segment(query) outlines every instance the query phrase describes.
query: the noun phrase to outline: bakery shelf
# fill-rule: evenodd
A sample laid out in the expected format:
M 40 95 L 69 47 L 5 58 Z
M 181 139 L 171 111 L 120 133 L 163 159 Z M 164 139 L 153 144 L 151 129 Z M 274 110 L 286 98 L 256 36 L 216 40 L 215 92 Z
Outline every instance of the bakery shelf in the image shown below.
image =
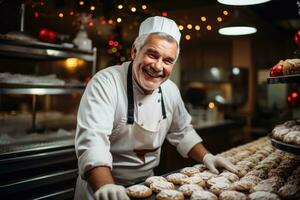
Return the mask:
M 92 74 L 95 74 L 96 70 L 97 50 L 95 47 L 93 50 L 83 50 L 64 46 L 64 45 L 55 44 L 47 43 L 36 41 L 24 41 L 20 40 L 12 39 L 0 34 L 0 55 L 3 56 L 16 58 L 24 58 L 38 60 L 50 60 L 65 59 L 73 57 L 85 60 L 85 61 L 92 62 Z
M 300 74 L 295 75 L 282 76 L 274 77 L 270 77 L 267 79 L 267 83 L 270 84 L 288 83 L 300 83 Z
M 83 92 L 85 88 L 85 84 L 83 83 L 67 83 L 63 85 L 47 84 L 24 84 L 4 83 L 0 83 L 0 94 L 19 94 L 40 95 L 56 95 L 60 94 L 83 93 Z
M 42 42 L 34 41 L 26 41 L 6 39 L 0 36 L 0 51 L 1 55 L 11 56 L 16 57 L 21 57 L 33 59 L 54 59 L 74 57 L 83 59 L 87 61 L 94 61 L 93 51 L 81 50 L 73 48 L 66 47 L 62 45 L 46 43 Z
M 273 138 L 269 135 L 270 140 L 273 146 L 276 148 L 289 153 L 296 155 L 300 155 L 300 146 L 295 145 L 291 144 L 287 144 L 281 141 L 277 140 Z

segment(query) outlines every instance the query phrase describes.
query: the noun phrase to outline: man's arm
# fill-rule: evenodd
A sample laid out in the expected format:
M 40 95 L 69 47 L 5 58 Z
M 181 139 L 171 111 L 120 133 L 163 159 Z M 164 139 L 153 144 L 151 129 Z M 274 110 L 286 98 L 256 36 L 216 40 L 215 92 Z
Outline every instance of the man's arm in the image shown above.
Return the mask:
M 127 195 L 126 190 L 123 186 L 119 185 L 115 185 L 114 182 L 111 172 L 110 167 L 100 166 L 92 169 L 87 172 L 86 175 L 87 180 L 94 192 L 94 196 L 96 200 L 130 200 L 128 196 Z
M 86 173 L 86 177 L 89 184 L 93 190 L 95 192 L 97 189 L 106 184 L 113 184 L 114 182 L 111 172 L 110 168 L 108 167 L 102 166 L 98 166 L 100 167 L 96 167 L 90 170 Z
M 193 159 L 199 162 L 202 162 L 203 159 L 206 154 L 209 153 L 207 149 L 206 149 L 202 143 L 199 143 L 197 144 L 189 151 L 188 156 Z
M 208 152 L 208 151 L 204 146 L 202 143 L 198 143 L 192 148 L 188 154 L 188 156 L 199 162 L 203 162 L 208 169 L 212 172 L 218 174 L 219 172 L 217 168 L 218 167 L 224 168 L 236 174 L 238 173 L 238 172 L 235 166 L 226 159 L 222 157 L 218 156 L 215 156 Z

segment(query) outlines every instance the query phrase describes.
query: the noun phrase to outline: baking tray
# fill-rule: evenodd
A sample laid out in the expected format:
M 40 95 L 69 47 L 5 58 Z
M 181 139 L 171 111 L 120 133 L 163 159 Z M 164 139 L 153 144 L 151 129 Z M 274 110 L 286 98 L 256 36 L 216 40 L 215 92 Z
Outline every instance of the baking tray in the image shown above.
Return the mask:
M 267 79 L 267 83 L 270 84 L 288 83 L 300 83 L 300 75 L 298 74 L 294 75 L 288 75 L 284 76 L 270 77 Z
M 5 83 L 1 83 L 0 81 L 0 94 L 20 94 L 41 95 L 51 95 L 62 94 L 83 93 L 83 92 L 85 88 L 85 84 L 83 83 L 67 83 L 63 85 L 47 84 L 17 84 L 9 83 L 11 84 Z
M 271 142 L 274 147 L 283 151 L 296 155 L 300 155 L 300 146 L 291 144 L 288 144 L 281 141 L 275 139 L 271 137 L 271 134 L 269 134 L 269 138 Z

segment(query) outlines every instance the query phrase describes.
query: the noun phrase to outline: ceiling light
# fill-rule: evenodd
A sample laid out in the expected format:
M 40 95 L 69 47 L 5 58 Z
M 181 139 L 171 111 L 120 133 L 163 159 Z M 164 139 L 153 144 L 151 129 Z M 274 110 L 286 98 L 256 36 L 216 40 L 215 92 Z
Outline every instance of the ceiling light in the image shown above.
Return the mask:
M 233 35 L 231 36 L 245 35 L 252 34 L 257 32 L 257 29 L 255 27 L 247 26 L 232 26 L 228 27 L 225 27 L 221 28 L 218 30 L 219 34 L 224 35 Z
M 238 67 L 234 67 L 232 70 L 232 73 L 235 75 L 239 75 L 240 73 L 240 69 Z
M 237 6 L 252 5 L 264 3 L 272 0 L 246 0 L 248 1 L 242 0 L 217 0 L 219 3 L 229 5 Z
M 215 98 L 215 99 L 217 102 L 225 104 L 226 102 L 225 98 L 224 97 L 220 95 L 216 95 Z
M 247 22 L 244 21 L 240 15 L 239 17 L 239 10 L 235 9 L 233 12 L 232 19 L 232 21 L 227 23 L 228 24 L 222 24 L 219 29 L 218 32 L 219 34 L 224 35 L 235 36 L 252 34 L 257 32 L 257 30 L 251 23 Z
M 210 71 L 213 76 L 213 77 L 218 78 L 220 78 L 220 70 L 216 67 L 212 67 L 210 70 Z

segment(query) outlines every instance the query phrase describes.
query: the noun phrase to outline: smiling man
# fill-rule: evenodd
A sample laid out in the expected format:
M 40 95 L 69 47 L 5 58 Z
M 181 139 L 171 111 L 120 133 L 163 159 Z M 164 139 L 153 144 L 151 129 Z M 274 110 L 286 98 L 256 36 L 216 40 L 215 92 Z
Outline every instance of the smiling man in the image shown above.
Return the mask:
M 139 34 L 133 45 L 131 53 L 132 61 L 123 63 L 122 65 L 109 67 L 98 72 L 89 83 L 82 97 L 78 111 L 75 147 L 78 159 L 79 175 L 76 186 L 75 199 L 125 200 L 129 199 L 123 186 L 140 182 L 153 174 L 153 168 L 158 165 L 161 151 L 161 146 L 166 138 L 174 146 L 183 157 L 190 157 L 205 164 L 212 172 L 218 173 L 217 167 L 223 167 L 235 173 L 235 167 L 223 158 L 210 154 L 201 143 L 202 141 L 191 125 L 191 118 L 184 106 L 180 93 L 177 87 L 169 78 L 179 53 L 180 32 L 175 22 L 167 17 L 149 17 L 140 25 Z
M 179 49 L 179 47 L 174 39 L 168 36 L 161 34 L 153 34 L 148 36 L 146 44 L 138 51 L 139 46 L 135 45 L 132 50 L 133 70 L 133 77 L 134 79 L 141 89 L 143 89 L 145 94 L 150 94 L 164 82 L 168 79 L 171 74 L 177 56 L 177 52 Z M 145 36 L 141 39 L 146 39 Z M 169 39 L 162 39 L 167 38 Z

